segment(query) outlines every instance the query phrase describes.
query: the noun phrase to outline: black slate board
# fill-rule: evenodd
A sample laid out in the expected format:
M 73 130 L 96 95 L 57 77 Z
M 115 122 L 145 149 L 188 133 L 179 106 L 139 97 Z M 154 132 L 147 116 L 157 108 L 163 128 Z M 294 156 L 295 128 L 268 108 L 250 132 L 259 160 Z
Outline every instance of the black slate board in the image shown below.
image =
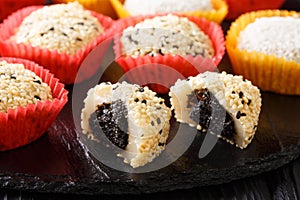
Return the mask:
M 300 155 L 300 127 L 298 115 L 300 111 L 300 96 L 287 96 L 264 92 L 262 93 L 263 105 L 258 128 L 256 135 L 249 147 L 243 150 L 237 148 L 220 139 L 211 152 L 203 159 L 198 159 L 198 152 L 205 135 L 197 133 L 194 141 L 188 149 L 177 161 L 162 169 L 154 172 L 134 174 L 117 171 L 109 168 L 99 162 L 90 155 L 79 141 L 75 128 L 72 112 L 72 86 L 66 87 L 70 91 L 69 102 L 49 129 L 38 141 L 24 147 L 14 150 L 0 153 L 0 188 L 42 192 L 54 192 L 80 194 L 97 194 L 148 193 L 195 187 L 199 186 L 219 184 L 265 172 L 279 167 L 291 161 Z M 110 78 L 117 79 L 122 73 L 114 62 L 107 70 L 103 79 Z M 177 123 L 173 121 L 171 127 L 177 127 Z

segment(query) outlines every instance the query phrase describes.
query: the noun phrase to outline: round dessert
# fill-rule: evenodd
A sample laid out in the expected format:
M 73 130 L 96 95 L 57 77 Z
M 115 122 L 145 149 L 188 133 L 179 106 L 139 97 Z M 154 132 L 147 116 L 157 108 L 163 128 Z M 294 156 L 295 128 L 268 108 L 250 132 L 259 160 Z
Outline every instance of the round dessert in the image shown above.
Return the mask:
M 171 85 L 173 85 L 178 78 L 193 76 L 205 71 L 214 71 L 221 60 L 225 52 L 223 31 L 219 25 L 202 18 L 184 15 L 174 14 L 161 14 L 163 15 L 145 16 L 139 16 L 123 19 L 118 21 L 115 26 L 115 42 L 114 49 L 116 57 L 116 61 L 126 73 L 127 79 L 133 83 L 141 85 L 147 84 L 154 91 L 160 93 L 167 93 Z
M 186 1 L 170 0 L 153 0 L 149 1 L 129 0 L 125 0 L 124 5 L 124 6 L 128 11 L 131 15 L 132 15 L 155 14 L 169 12 L 188 12 L 200 10 L 214 10 L 211 0 L 192 0 L 188 1 L 188 4 Z
M 44 101 L 49 100 L 49 101 L 53 100 L 50 87 L 45 83 L 33 72 L 24 68 L 24 65 L 22 64 L 7 63 L 6 61 L 0 61 L 0 112 L 6 112 L 10 109 L 15 109 L 20 106 L 26 107 L 29 104 L 35 104 L 39 101 Z
M 203 0 L 199 1 L 195 0 L 184 1 L 174 0 L 148 0 L 144 1 L 132 0 L 110 0 L 112 5 L 116 11 L 116 12 L 120 18 L 123 18 L 131 16 L 146 15 L 152 15 L 166 13 L 179 13 L 197 17 L 202 17 L 208 19 L 209 21 L 213 21 L 217 23 L 221 23 L 225 17 L 228 12 L 228 8 L 227 4 L 225 0 Z
M 150 162 L 164 150 L 168 136 L 170 126 L 171 110 L 164 104 L 164 100 L 156 95 L 157 94 L 146 87 L 141 87 L 136 85 L 123 82 L 114 84 L 108 83 L 102 83 L 89 90 L 86 98 L 84 101 L 85 105 L 81 115 L 82 121 L 81 125 L 84 133 L 91 139 L 96 139 L 98 134 L 105 135 L 109 141 L 105 146 L 110 146 L 114 145 L 123 150 L 118 156 L 124 157 L 124 162 L 129 164 L 134 168 L 142 166 Z
M 215 134 L 240 148 L 246 148 L 247 146 L 253 139 L 257 128 L 261 106 L 261 95 L 259 89 L 251 84 L 251 82 L 247 80 L 244 81 L 242 76 L 235 76 L 225 73 L 209 72 L 205 72 L 194 77 L 190 77 L 185 80 L 178 80 L 170 89 L 170 94 L 172 108 L 175 113 L 175 117 L 179 122 L 186 123 L 193 127 L 197 127 L 199 131 Z M 216 133 L 216 130 L 220 130 L 220 133 Z M 210 132 L 210 127 L 214 127 L 212 129 Z
M 69 92 L 64 89 L 64 85 L 59 82 L 49 71 L 44 69 L 40 66 L 30 61 L 22 59 L 1 57 L 0 60 L 0 140 L 0 151 L 8 150 L 20 147 L 28 144 L 34 141 L 44 134 L 53 122 L 68 100 L 67 93 Z
M 215 53 L 211 40 L 198 26 L 187 18 L 169 14 L 165 16 L 160 16 L 145 20 L 136 24 L 135 26 L 131 26 L 125 29 L 121 37 L 122 53 L 125 56 L 132 56 L 134 57 L 148 55 L 152 56 L 169 54 L 174 55 L 179 55 L 183 56 L 190 55 L 195 56 L 199 55 L 203 57 L 213 58 Z
M 17 43 L 31 44 L 32 46 L 36 46 L 59 52 L 59 53 L 74 54 L 79 50 L 82 50 L 85 46 L 89 44 L 100 34 L 104 32 L 104 29 L 96 17 L 92 16 L 90 12 L 86 10 L 85 11 L 79 3 L 75 2 L 74 3 L 62 4 L 58 4 L 44 7 L 33 12 L 23 20 L 16 33 L 11 39 Z
M 252 51 L 263 53 L 269 55 L 274 55 L 277 57 L 281 57 L 288 61 L 295 61 L 296 63 L 300 63 L 300 41 L 294 38 L 299 37 L 300 29 L 300 19 L 296 17 L 285 17 L 275 16 L 273 17 L 267 17 L 257 18 L 254 22 L 247 25 L 245 29 L 240 32 L 238 40 L 237 48 L 251 52 Z
M 276 93 L 294 95 L 300 94 L 300 82 L 299 78 L 300 70 L 300 58 L 298 54 L 300 53 L 300 42 L 297 40 L 298 36 L 300 20 L 299 21 L 300 14 L 294 11 L 274 10 L 268 10 L 266 11 L 258 11 L 245 14 L 241 16 L 231 25 L 226 37 L 226 47 L 232 66 L 234 73 L 242 75 L 247 79 L 250 80 L 262 90 L 276 92 Z
M 114 21 L 109 17 L 85 9 L 77 2 L 64 4 L 56 4 L 45 6 L 32 6 L 21 9 L 15 12 L 6 19 L 0 26 L 0 55 L 7 57 L 16 57 L 31 60 L 41 65 L 46 68 L 64 83 L 68 84 L 79 83 L 91 77 L 100 67 L 97 63 L 92 66 L 83 66 L 85 73 L 78 73 L 80 67 L 84 60 L 95 47 L 101 50 L 98 59 L 100 62 L 103 57 L 108 44 L 102 42 L 111 37 L 109 30 L 112 26 Z

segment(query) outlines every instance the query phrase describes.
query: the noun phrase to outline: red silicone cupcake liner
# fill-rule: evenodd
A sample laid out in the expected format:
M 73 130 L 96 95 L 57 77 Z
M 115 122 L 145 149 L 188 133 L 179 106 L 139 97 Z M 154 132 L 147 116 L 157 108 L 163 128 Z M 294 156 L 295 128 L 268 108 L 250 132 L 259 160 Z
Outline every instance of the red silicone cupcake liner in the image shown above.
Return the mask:
M 48 128 L 53 122 L 68 100 L 67 93 L 68 95 L 68 91 L 64 89 L 64 84 L 60 83 L 58 79 L 52 74 L 47 70 L 35 63 L 27 60 L 16 58 L 5 58 L 0 58 L 0 61 L 6 60 L 9 63 L 18 63 L 23 64 L 25 68 L 31 70 L 38 76 L 46 83 L 50 86 L 53 98 L 52 101 L 37 102 L 36 104 L 30 104 L 25 107 L 19 107 L 16 109 L 11 109 L 6 113 L 0 111 L 0 151 L 8 150 L 16 148 L 30 143 L 34 141 L 44 134 Z
M 43 5 L 45 4 L 45 0 L 28 0 L 24 1 L 16 0 L 1 0 L 0 3 L 0 20 L 2 20 L 4 19 L 13 12 L 24 7 L 32 5 Z
M 122 56 L 120 37 L 123 30 L 130 26 L 132 26 L 146 19 L 164 15 L 150 15 L 132 17 L 119 20 L 111 31 L 118 34 L 115 38 L 115 43 L 114 48 L 117 63 L 122 67 L 125 72 L 128 72 L 133 69 L 135 73 L 131 73 L 127 77 L 128 80 L 135 83 L 144 83 L 148 81 L 150 83 L 155 83 L 156 80 L 160 84 L 150 84 L 151 89 L 160 93 L 167 93 L 169 87 L 174 84 L 177 79 L 183 77 L 193 76 L 206 71 L 215 71 L 225 52 L 224 37 L 222 29 L 218 24 L 209 21 L 203 18 L 178 14 L 175 15 L 186 17 L 197 25 L 204 33 L 208 35 L 213 44 L 213 47 L 215 51 L 215 55 L 212 59 L 204 58 L 200 56 L 191 57 L 193 56 L 165 55 L 159 55 L 152 57 L 147 55 L 145 56 L 140 56 L 136 58 Z M 150 68 L 146 67 L 148 69 L 142 70 L 142 69 L 149 65 L 153 66 L 151 71 Z M 159 86 L 163 83 L 163 87 Z M 134 69 L 139 67 L 139 70 Z
M 68 55 L 64 53 L 60 53 L 46 49 L 42 49 L 38 47 L 34 47 L 29 44 L 24 44 L 22 43 L 18 44 L 10 40 L 10 37 L 14 35 L 18 27 L 22 22 L 24 18 L 34 11 L 38 9 L 42 8 L 42 6 L 31 6 L 19 10 L 15 12 L 6 19 L 0 26 L 0 55 L 8 57 L 16 57 L 31 60 L 43 66 L 48 69 L 62 82 L 66 84 L 72 84 L 76 82 L 80 82 L 89 78 L 98 70 L 97 68 L 89 69 L 89 73 L 87 73 L 76 78 L 80 66 L 84 59 L 96 46 L 100 44 L 105 40 L 112 36 L 108 34 L 108 30 L 110 29 L 114 22 L 111 18 L 92 11 L 90 11 L 93 16 L 97 18 L 104 28 L 105 32 L 96 37 L 95 40 L 84 48 L 73 55 Z

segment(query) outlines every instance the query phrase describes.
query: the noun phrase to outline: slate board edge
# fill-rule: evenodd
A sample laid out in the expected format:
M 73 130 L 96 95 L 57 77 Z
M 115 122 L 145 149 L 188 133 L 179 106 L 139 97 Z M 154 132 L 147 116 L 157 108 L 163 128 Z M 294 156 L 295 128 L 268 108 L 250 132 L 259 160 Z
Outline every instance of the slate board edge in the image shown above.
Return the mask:
M 195 187 L 214 185 L 217 185 L 256 175 L 276 169 L 290 162 L 300 156 L 300 145 L 296 146 L 293 146 L 279 153 L 270 155 L 263 159 L 255 159 L 253 162 L 231 168 L 219 170 L 212 170 L 207 172 L 178 173 L 171 177 L 172 180 L 168 179 L 168 176 L 158 182 L 154 180 L 147 181 L 146 184 L 133 181 L 131 182 L 119 182 L 115 180 L 105 182 L 101 180 L 91 179 L 77 179 L 76 177 L 66 176 L 34 176 L 26 174 L 9 174 L 4 172 L 0 172 L 0 189 L 10 189 L 31 192 L 51 193 L 74 194 L 96 195 L 99 194 L 135 194 L 161 192 L 165 192 L 180 189 L 187 189 Z

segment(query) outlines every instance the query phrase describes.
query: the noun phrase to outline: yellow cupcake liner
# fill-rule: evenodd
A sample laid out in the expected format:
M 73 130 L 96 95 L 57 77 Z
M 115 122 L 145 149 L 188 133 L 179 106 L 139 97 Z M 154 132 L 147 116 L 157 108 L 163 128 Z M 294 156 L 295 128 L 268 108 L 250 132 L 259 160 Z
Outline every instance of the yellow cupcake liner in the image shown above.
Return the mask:
M 100 13 L 104 15 L 109 16 L 114 19 L 117 19 L 118 17 L 118 16 L 115 11 L 111 4 L 110 0 L 52 0 L 53 3 L 66 3 L 76 1 L 82 5 L 87 9 L 92 10 L 96 12 Z
M 220 24 L 224 19 L 226 16 L 228 12 L 228 7 L 226 2 L 224 1 L 226 0 L 212 0 L 212 5 L 213 3 L 214 10 L 208 11 L 202 11 L 184 12 L 181 13 L 185 14 L 190 15 L 198 17 L 202 17 Z M 131 16 L 127 9 L 123 6 L 124 0 L 110 0 L 111 3 L 116 12 L 119 17 L 119 18 L 123 18 Z
M 232 23 L 226 37 L 226 48 L 235 74 L 243 75 L 247 79 L 264 91 L 270 91 L 282 94 L 296 95 L 300 95 L 300 81 L 299 77 L 300 73 L 300 64 L 293 61 L 287 61 L 283 58 L 280 58 L 273 55 L 267 55 L 263 53 L 255 52 L 249 52 L 245 50 L 241 50 L 237 48 L 238 38 L 241 31 L 249 24 L 254 22 L 258 18 L 265 17 L 280 16 L 284 17 L 291 16 L 295 16 L 300 17 L 300 13 L 294 11 L 278 10 L 265 10 L 261 11 L 251 12 L 242 15 Z

